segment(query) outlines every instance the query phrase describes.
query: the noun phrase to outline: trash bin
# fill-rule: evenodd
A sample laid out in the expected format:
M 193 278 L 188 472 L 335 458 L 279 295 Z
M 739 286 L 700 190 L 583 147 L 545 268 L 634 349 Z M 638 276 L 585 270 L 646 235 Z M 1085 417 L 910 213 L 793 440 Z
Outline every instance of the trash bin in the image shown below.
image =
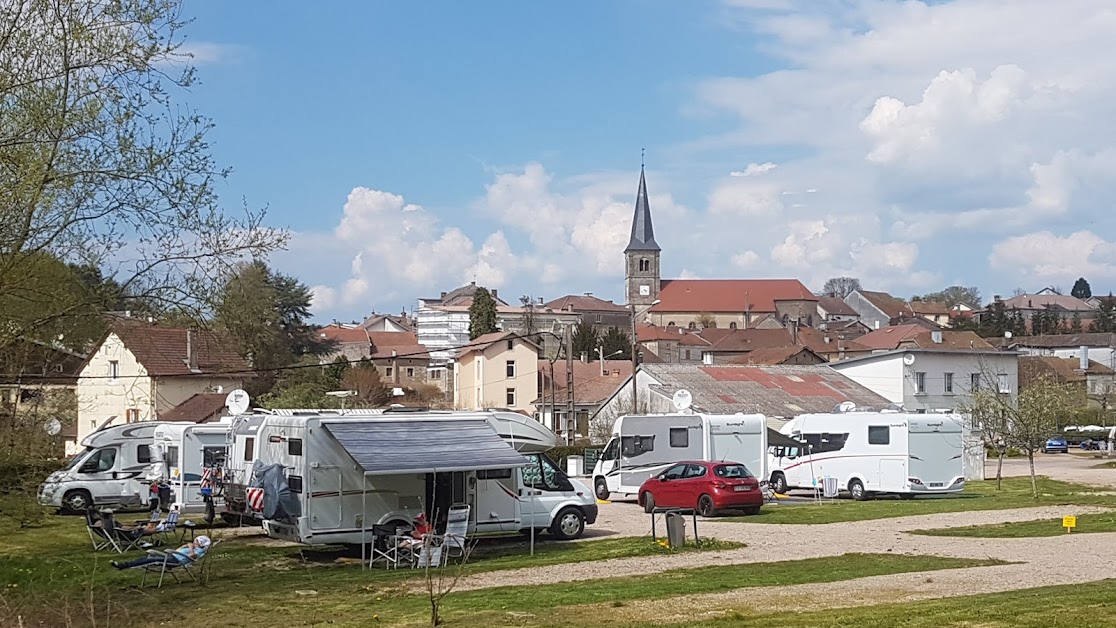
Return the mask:
M 838 481 L 837 477 L 824 477 L 822 482 L 823 490 L 823 496 L 826 498 L 837 498 L 839 494 Z
M 669 546 L 673 548 L 683 546 L 685 542 L 685 520 L 683 514 L 676 512 L 668 512 L 666 515 L 666 520 L 667 538 Z
M 158 494 L 161 504 L 164 509 L 169 509 L 172 502 L 172 492 L 170 484 L 160 484 L 158 488 Z
M 567 457 L 567 475 L 576 477 L 585 475 L 584 471 L 585 467 L 584 461 L 584 457 L 580 456 L 572 455 Z

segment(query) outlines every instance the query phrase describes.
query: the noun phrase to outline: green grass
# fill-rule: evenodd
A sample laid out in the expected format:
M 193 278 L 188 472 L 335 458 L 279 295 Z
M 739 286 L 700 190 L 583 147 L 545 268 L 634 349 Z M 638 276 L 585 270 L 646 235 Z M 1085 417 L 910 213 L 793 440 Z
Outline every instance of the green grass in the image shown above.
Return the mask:
M 1032 495 L 1029 477 L 1003 478 L 1001 491 L 996 490 L 994 481 L 968 482 L 964 492 L 950 496 L 934 496 L 905 500 L 889 498 L 860 502 L 845 499 L 814 504 L 766 505 L 759 515 L 718 519 L 718 521 L 777 524 L 819 524 L 869 520 L 917 515 L 983 510 L 996 510 L 1055 505 L 1104 505 L 1116 507 L 1116 495 L 1096 495 L 1097 488 L 1055 480 L 1044 477 L 1038 478 L 1039 496 L 1036 500 Z
M 1067 534 L 1060 518 L 1019 522 L 974 526 L 918 530 L 912 533 L 932 536 L 955 537 L 1002 538 L 1047 537 Z M 1098 514 L 1086 514 L 1077 516 L 1077 526 L 1071 534 L 1087 533 L 1116 532 L 1116 513 L 1102 513 Z M 1067 515 L 1073 515 L 1073 511 L 1067 510 Z
M 1093 466 L 1092 468 L 1099 469 L 1116 469 L 1116 461 L 1107 461 L 1109 462 L 1104 462 Z

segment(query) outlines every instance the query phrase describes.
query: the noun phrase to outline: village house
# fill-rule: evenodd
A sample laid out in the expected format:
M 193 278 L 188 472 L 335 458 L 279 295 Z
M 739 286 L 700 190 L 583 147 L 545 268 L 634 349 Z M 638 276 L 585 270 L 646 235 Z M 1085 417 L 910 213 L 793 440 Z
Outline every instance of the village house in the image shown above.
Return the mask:
M 574 382 L 572 399 L 574 408 L 572 419 L 569 410 L 570 397 L 567 385 L 567 366 L 564 360 L 553 361 L 539 360 L 540 387 L 539 396 L 534 402 L 536 419 L 557 433 L 563 441 L 580 442 L 589 437 L 589 418 L 596 413 L 603 401 L 607 400 L 630 375 L 632 370 L 630 360 L 574 361 L 572 372 Z
M 333 349 L 320 357 L 320 363 L 327 364 L 342 356 L 350 362 L 368 362 L 375 366 L 385 384 L 397 386 L 407 386 L 431 383 L 446 392 L 444 370 L 430 369 L 430 355 L 426 347 L 418 343 L 416 335 L 409 331 L 370 331 L 362 327 L 335 323 L 320 328 L 317 333 L 321 341 L 330 343 Z
M 591 326 L 601 334 L 612 328 L 616 328 L 627 333 L 631 325 L 631 313 L 630 308 L 609 301 L 594 297 L 592 293 L 586 293 L 582 295 L 567 295 L 544 304 L 542 309 L 558 312 L 566 312 L 575 313 L 580 316 L 579 324 Z
M 986 308 L 973 314 L 978 322 L 985 322 L 1001 305 L 1008 315 L 1014 316 L 1017 311 L 1027 323 L 1039 312 L 1045 313 L 1054 312 L 1067 321 L 1071 320 L 1075 315 L 1081 319 L 1086 331 L 1096 312 L 1096 307 L 1085 301 L 1069 295 L 1062 295 L 1049 287 L 1034 294 L 1023 294 L 1004 299 L 997 295 L 993 296 L 993 302 Z
M 1079 359 L 1083 351 L 1088 358 L 1116 371 L 1116 334 L 1095 332 L 1096 333 L 1062 334 L 1015 337 L 1000 341 L 1005 348 L 1020 351 L 1027 355 L 1049 356 Z
M 241 386 L 252 376 L 251 366 L 236 353 L 227 339 L 212 331 L 160 327 L 139 321 L 117 321 L 88 357 L 78 374 L 77 385 L 78 416 L 75 444 L 81 442 L 88 434 L 105 425 L 157 420 L 165 413 L 201 393 L 225 394 Z
M 1045 377 L 1057 383 L 1070 385 L 1075 389 L 1081 407 L 1107 408 L 1109 403 L 1108 397 L 1116 391 L 1113 387 L 1114 377 L 1116 371 L 1094 360 L 1087 360 L 1083 365 L 1081 359 L 1046 356 L 1026 355 L 1019 358 L 1019 385 L 1022 390 L 1039 379 Z
M 465 410 L 476 410 L 502 408 L 524 412 L 531 416 L 535 413 L 534 401 L 539 397 L 539 377 L 538 368 L 540 347 L 512 332 L 497 332 L 478 337 L 471 342 L 467 348 L 460 349 L 453 365 L 453 399 L 455 408 Z
M 872 330 L 900 324 L 911 323 L 910 318 L 929 323 L 935 328 L 942 328 L 950 326 L 951 309 L 943 303 L 932 301 L 913 300 L 909 302 L 899 299 L 885 292 L 854 290 L 843 301 L 858 314 L 859 320 Z

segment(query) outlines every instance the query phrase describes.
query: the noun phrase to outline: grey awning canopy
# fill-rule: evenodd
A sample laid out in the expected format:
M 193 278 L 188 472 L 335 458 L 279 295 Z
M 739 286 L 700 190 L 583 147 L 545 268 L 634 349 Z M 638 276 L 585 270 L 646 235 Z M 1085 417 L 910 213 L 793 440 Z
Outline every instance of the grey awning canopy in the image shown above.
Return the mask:
M 394 420 L 322 422 L 324 426 L 362 468 L 366 475 L 380 475 L 464 471 L 513 468 L 527 465 L 528 461 L 500 438 L 496 431 L 483 419 L 460 420 L 452 419 L 422 420 Z
M 797 447 L 802 447 L 802 443 L 792 438 L 770 428 L 767 428 L 768 442 L 768 446 Z

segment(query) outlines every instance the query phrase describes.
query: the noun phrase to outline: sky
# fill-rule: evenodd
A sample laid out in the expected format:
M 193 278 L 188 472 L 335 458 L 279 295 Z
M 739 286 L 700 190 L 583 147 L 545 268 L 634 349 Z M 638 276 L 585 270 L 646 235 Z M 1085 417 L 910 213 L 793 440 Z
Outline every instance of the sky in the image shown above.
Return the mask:
M 1116 6 L 1105 0 L 957 0 L 950 2 L 872 0 L 574 0 L 558 3 L 493 1 L 231 3 L 186 0 L 187 40 L 202 82 L 189 91 L 188 102 L 217 123 L 210 138 L 216 160 L 234 170 L 218 191 L 229 208 L 267 206 L 269 224 L 291 231 L 290 248 L 271 257 L 273 266 L 313 287 L 315 320 L 359 320 L 373 311 L 395 313 L 471 281 L 499 290 L 505 301 L 591 292 L 604 299 L 623 301 L 623 251 L 628 239 L 643 150 L 664 278 L 797 278 L 816 291 L 831 276 L 858 276 L 864 287 L 906 297 L 960 284 L 980 287 L 985 297 L 1057 285 L 1066 292 L 1081 275 L 1101 294 L 1116 289 L 1116 215 L 1110 204 L 1116 182 L 1116 63 Z

